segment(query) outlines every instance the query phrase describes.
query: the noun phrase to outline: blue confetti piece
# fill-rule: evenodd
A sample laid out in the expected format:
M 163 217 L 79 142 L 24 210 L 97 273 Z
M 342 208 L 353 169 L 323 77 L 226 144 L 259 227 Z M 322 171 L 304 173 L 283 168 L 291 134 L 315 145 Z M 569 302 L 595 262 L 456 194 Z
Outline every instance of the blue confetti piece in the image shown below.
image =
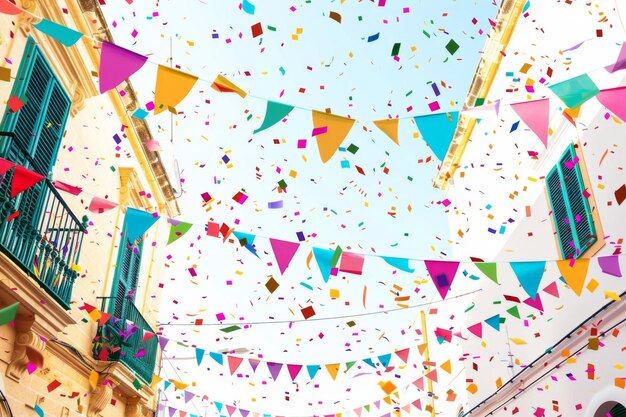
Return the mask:
M 517 129 L 519 125 L 520 121 L 517 121 L 517 122 L 513 124 L 509 133 L 511 133 L 517 130 Z
M 371 42 L 378 40 L 379 38 L 380 33 L 378 33 L 374 35 L 370 35 L 368 38 L 368 43 Z
M 341 168 L 350 168 L 350 162 L 347 160 L 342 160 L 341 163 Z
M 148 116 L 149 112 L 143 109 L 139 108 L 133 112 L 132 117 L 134 117 L 143 120 Z

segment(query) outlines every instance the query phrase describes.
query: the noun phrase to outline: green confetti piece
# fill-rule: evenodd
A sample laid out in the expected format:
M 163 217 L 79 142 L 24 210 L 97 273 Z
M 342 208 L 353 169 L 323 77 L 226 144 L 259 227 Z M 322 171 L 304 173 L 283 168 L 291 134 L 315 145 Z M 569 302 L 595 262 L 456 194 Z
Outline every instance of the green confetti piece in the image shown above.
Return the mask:
M 281 179 L 278 183 L 278 185 L 281 187 L 279 188 L 285 189 L 287 188 L 287 184 L 284 179 Z
M 275 27 L 268 25 L 267 28 L 268 30 L 276 32 L 276 27 Z
M 330 261 L 331 267 L 335 268 L 340 258 L 343 251 L 341 247 L 339 246 L 338 246 L 335 251 Z
M 452 38 L 445 47 L 448 52 L 452 55 L 454 55 L 457 50 L 459 49 L 459 46 Z
M 401 44 L 402 43 L 395 43 L 392 49 L 391 56 L 395 56 L 399 55 Z
M 132 383 L 136 390 L 139 391 L 141 388 L 141 384 L 138 379 L 135 379 Z
M 473 104 L 477 107 L 478 106 L 482 106 L 484 104 L 485 100 L 485 98 L 479 98 L 481 97 L 477 98 L 476 97 L 475 104 Z
M 241 329 L 242 328 L 236 325 L 233 325 L 228 327 L 220 329 L 223 332 L 228 333 L 236 331 Z
M 423 30 L 423 34 L 428 38 L 429 38 L 431 37 L 429 33 L 425 30 Z
M 347 151 L 353 154 L 357 154 L 356 153 L 359 149 L 359 147 L 353 144 L 352 144 L 348 146 Z

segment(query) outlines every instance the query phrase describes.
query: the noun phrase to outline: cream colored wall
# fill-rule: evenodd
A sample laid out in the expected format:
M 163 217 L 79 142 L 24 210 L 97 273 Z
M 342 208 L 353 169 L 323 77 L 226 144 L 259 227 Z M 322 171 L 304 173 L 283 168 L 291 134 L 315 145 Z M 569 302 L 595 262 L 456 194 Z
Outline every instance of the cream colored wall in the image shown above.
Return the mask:
M 71 314 L 78 324 L 68 327 L 65 333 L 57 337 L 75 346 L 84 356 L 91 357 L 92 340 L 96 330 L 96 323 L 81 321 L 88 316 L 77 308 L 85 303 L 100 307 L 100 301 L 96 297 L 110 294 L 123 220 L 123 212 L 116 225 L 117 209 L 101 214 L 90 213 L 87 209 L 92 194 L 115 201 L 120 201 L 120 184 L 119 167 L 130 167 L 135 169 L 145 192 L 149 195 L 148 179 L 139 165 L 128 140 L 122 131 L 122 124 L 109 95 L 105 94 L 88 98 L 83 109 L 68 120 L 65 134 L 52 178 L 84 188 L 85 193 L 77 197 L 60 192 L 79 220 L 85 213 L 92 223 L 84 237 L 79 265 L 83 269 L 73 288 Z M 44 369 L 24 378 L 19 385 L 4 377 L 5 387 L 15 415 L 26 415 L 25 405 L 33 405 L 38 394 L 46 397 L 42 407 L 49 415 L 60 415 L 63 405 L 71 410 L 70 416 L 77 415 L 77 398 L 69 399 L 65 396 L 77 391 L 86 412 L 90 388 L 85 370 L 71 364 L 69 359 L 72 355 L 58 357 L 48 349 Z M 136 303 L 140 311 L 146 299 L 144 315 L 154 328 L 156 322 L 160 291 L 157 286 L 164 278 L 163 257 L 168 228 L 163 219 L 161 226 L 152 228 L 146 236 Z M 17 74 L 26 39 L 20 31 L 15 29 L 13 17 L 0 14 L 0 56 L 10 59 L 12 76 Z M 13 343 L 14 331 L 6 325 L 0 328 L 0 375 L 4 375 Z M 33 35 L 54 67 L 59 57 L 50 54 L 52 40 L 34 30 Z M 124 412 L 124 400 L 116 394 L 117 406 L 109 405 L 102 414 L 107 417 L 121 416 Z M 0 101 L 5 105 L 13 83 L 0 82 Z M 85 45 L 80 41 L 75 47 L 80 53 L 84 63 L 91 66 Z M 49 395 L 46 387 L 55 378 L 63 384 Z M 116 133 L 123 139 L 118 152 L 113 137 Z M 154 249 L 154 262 L 150 281 L 147 277 Z M 7 37 L 10 29 L 16 34 L 14 40 Z M 152 198 L 149 204 L 157 206 Z

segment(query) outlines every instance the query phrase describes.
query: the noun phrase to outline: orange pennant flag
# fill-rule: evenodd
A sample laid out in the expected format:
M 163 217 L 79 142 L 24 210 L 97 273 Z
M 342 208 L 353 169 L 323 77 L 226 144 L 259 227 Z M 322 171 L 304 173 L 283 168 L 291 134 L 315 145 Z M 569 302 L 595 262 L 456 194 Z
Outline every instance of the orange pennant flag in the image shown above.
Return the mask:
M 312 136 L 316 136 L 319 151 L 323 164 L 330 160 L 352 128 L 355 121 L 356 120 L 318 111 L 312 111 L 312 118 L 314 127 Z
M 582 258 L 574 261 L 573 265 L 571 265 L 571 260 L 560 260 L 556 262 L 559 270 L 569 287 L 580 297 L 583 289 L 586 278 L 589 265 L 589 259 Z
M 336 363 L 338 364 L 329 364 L 325 365 L 326 368 L 333 380 L 335 380 L 338 372 L 339 370 L 340 364 Z
M 395 143 L 399 146 L 398 131 L 399 119 L 385 119 L 381 120 L 377 120 L 372 122 L 383 132 Z
M 451 362 L 452 361 L 448 360 L 447 361 L 440 365 L 440 368 L 449 374 L 451 374 Z
M 247 95 L 247 93 L 230 81 L 220 74 L 216 78 L 211 86 L 214 89 L 220 92 L 230 92 L 238 94 L 240 97 L 245 98 Z
M 174 108 L 188 95 L 198 78 L 194 75 L 161 65 L 159 65 L 157 72 L 154 101 L 155 105 L 154 113 L 158 114 L 170 108 Z

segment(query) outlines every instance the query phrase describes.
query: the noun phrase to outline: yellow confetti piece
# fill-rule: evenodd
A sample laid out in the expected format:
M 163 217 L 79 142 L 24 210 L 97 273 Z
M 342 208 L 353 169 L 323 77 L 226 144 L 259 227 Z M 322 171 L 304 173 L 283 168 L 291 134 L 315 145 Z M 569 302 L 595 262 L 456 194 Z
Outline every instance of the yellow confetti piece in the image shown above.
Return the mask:
M 605 299 L 612 299 L 615 301 L 620 301 L 621 299 L 617 293 L 610 291 L 606 290 L 604 291 Z
M 599 285 L 599 284 L 595 279 L 591 278 L 591 279 L 587 285 L 586 288 L 592 293 L 596 290 Z
M 510 338 L 511 342 L 512 342 L 517 345 L 523 345 L 528 343 L 524 340 L 520 338 Z

